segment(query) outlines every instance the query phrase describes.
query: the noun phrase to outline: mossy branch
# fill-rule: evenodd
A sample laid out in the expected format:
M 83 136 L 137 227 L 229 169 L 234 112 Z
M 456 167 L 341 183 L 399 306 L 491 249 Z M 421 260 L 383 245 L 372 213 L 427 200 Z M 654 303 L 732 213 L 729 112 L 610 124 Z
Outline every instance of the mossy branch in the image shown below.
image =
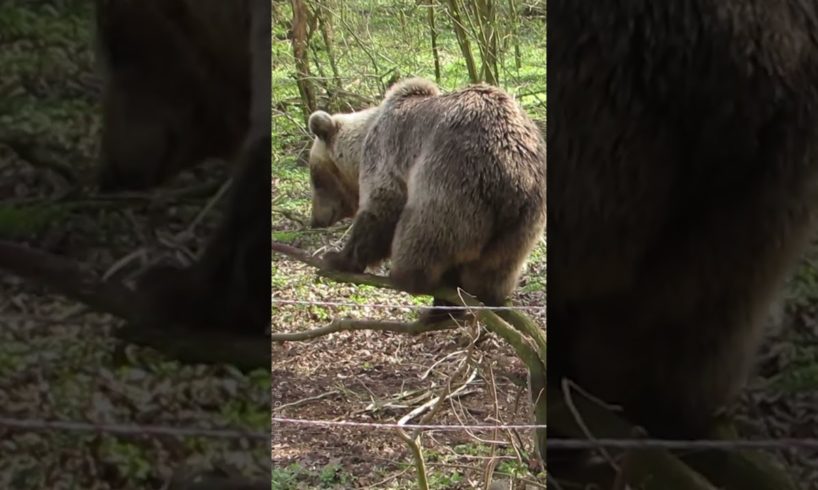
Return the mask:
M 509 342 L 524 362 L 538 364 L 545 370 L 545 337 L 540 329 L 532 320 L 522 313 L 505 310 L 500 314 L 488 309 L 472 310 L 476 316 L 486 324 L 487 328 Z M 300 249 L 274 241 L 271 247 L 273 251 L 316 268 L 318 275 L 340 282 L 370 286 L 398 291 L 403 291 L 387 277 L 363 273 L 347 273 L 328 269 L 322 260 Z M 467 293 L 448 288 L 440 288 L 425 294 L 443 299 L 457 305 L 469 307 L 484 307 L 482 303 L 473 296 Z M 367 324 L 351 322 L 346 324 L 332 325 L 302 334 L 307 338 L 313 338 L 320 335 L 346 329 L 365 329 Z M 383 322 L 373 322 L 369 325 L 381 330 L 402 331 L 407 334 L 425 330 L 419 326 L 407 327 L 414 324 L 387 324 Z M 292 336 L 297 334 L 280 334 Z M 352 328 L 343 328 L 347 325 Z
M 667 449 L 632 449 L 625 454 L 619 479 L 635 488 L 643 488 L 647 490 L 713 490 L 717 488 L 729 490 L 795 490 L 799 488 L 792 479 L 780 469 L 771 464 L 767 456 L 757 452 L 715 450 L 693 451 L 681 457 Z M 549 388 L 550 408 L 548 412 L 548 424 L 568 437 L 585 438 L 590 432 L 595 438 L 616 439 L 632 439 L 636 429 L 611 408 L 577 391 L 572 392 L 568 403 L 564 394 L 553 388 Z

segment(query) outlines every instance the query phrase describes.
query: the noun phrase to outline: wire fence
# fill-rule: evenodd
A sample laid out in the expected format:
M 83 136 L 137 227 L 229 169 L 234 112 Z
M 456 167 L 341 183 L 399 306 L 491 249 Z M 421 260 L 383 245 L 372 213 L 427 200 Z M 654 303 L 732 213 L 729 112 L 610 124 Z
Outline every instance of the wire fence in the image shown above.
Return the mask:
M 717 439 L 677 440 L 647 438 L 590 438 L 552 438 L 547 441 L 547 447 L 553 449 L 622 449 L 711 450 L 764 450 L 768 451 L 793 450 L 818 450 L 818 438 L 766 438 L 729 440 Z M 480 424 L 476 425 L 460 424 L 449 425 L 439 424 L 380 423 L 357 421 L 301 419 L 284 417 L 272 417 L 272 423 L 279 426 L 337 428 L 353 428 L 372 431 L 395 430 L 442 432 L 484 432 L 546 429 L 547 425 L 527 424 Z M 415 310 L 429 308 L 433 305 L 367 303 L 336 301 L 325 301 L 284 299 L 272 296 L 273 305 L 304 306 L 318 306 L 336 308 L 358 308 L 404 310 Z M 467 310 L 523 311 L 545 311 L 548 307 L 537 305 L 492 306 L 448 306 L 432 306 L 440 310 L 458 311 Z
M 272 426 L 270 431 L 228 428 L 180 427 L 146 424 L 99 423 L 84 421 L 16 418 L 0 416 L 0 429 L 8 431 L 46 431 L 50 430 L 99 434 L 109 434 L 130 437 L 144 437 L 148 436 L 181 438 L 194 437 L 273 443 L 277 432 L 284 426 L 299 427 L 347 428 L 375 431 L 394 430 L 414 430 L 434 432 L 484 432 L 546 429 L 547 425 L 527 424 L 408 424 L 336 420 L 301 419 L 276 416 L 271 417 Z M 547 447 L 554 449 L 614 449 L 727 450 L 734 451 L 751 449 L 772 451 L 783 450 L 818 450 L 818 438 L 778 438 L 730 440 L 673 440 L 646 438 L 615 439 L 590 437 L 582 439 L 548 439 Z M 272 297 L 273 304 L 303 306 L 398 309 L 406 310 L 429 308 L 430 305 L 361 303 L 354 302 L 294 300 Z M 545 310 L 546 306 L 521 305 L 517 306 L 442 306 L 437 308 L 448 310 L 503 310 L 538 311 Z
M 761 449 L 770 450 L 793 449 L 811 449 L 818 450 L 818 438 L 791 438 L 740 440 L 709 440 L 705 439 L 689 440 L 676 440 L 644 438 L 640 439 L 614 439 L 610 438 L 590 439 L 572 439 L 552 438 L 547 441 L 547 447 L 555 449 L 592 449 L 596 448 L 635 449 L 702 450 L 714 449 L 721 450 Z M 273 423 L 303 426 L 358 428 L 377 430 L 413 430 L 451 432 L 455 431 L 470 431 L 474 432 L 546 429 L 547 425 L 525 424 L 469 425 L 465 424 L 446 425 L 422 424 L 378 423 L 345 421 L 299 419 L 280 417 L 272 417 Z
M 273 428 L 271 432 L 224 428 L 173 427 L 149 424 L 124 424 L 0 417 L 0 428 L 13 431 L 41 431 L 54 430 L 100 434 L 104 433 L 132 437 L 158 436 L 163 437 L 194 437 L 271 442 L 275 442 L 275 424 L 332 428 L 356 428 L 376 431 L 389 430 L 413 430 L 447 432 L 461 431 L 480 432 L 546 429 L 547 425 L 527 424 L 456 424 L 452 425 L 383 423 L 301 419 L 282 417 L 272 417 Z M 645 438 L 641 439 L 615 439 L 611 438 L 589 439 L 572 439 L 552 438 L 547 441 L 547 447 L 554 449 L 596 449 L 600 448 L 619 449 L 714 450 L 775 450 L 790 449 L 818 450 L 818 438 L 789 438 L 742 440 L 674 440 Z
M 487 306 L 483 305 L 475 306 L 448 306 L 450 305 L 439 306 L 411 304 L 405 304 L 401 305 L 395 304 L 366 303 L 348 302 L 324 301 L 295 300 L 281 299 L 272 296 L 273 304 L 309 306 L 341 307 L 356 308 L 387 309 L 413 310 L 431 308 L 442 310 L 468 310 L 521 311 L 545 311 L 548 307 L 535 305 L 499 306 Z
M 0 429 L 10 432 L 41 431 L 60 431 L 99 434 L 109 434 L 128 437 L 144 437 L 148 436 L 167 437 L 194 437 L 258 441 L 270 442 L 272 433 L 268 432 L 229 428 L 183 427 L 148 424 L 102 423 L 87 421 L 34 418 L 18 418 L 0 415 Z M 449 431 L 456 430 L 509 430 L 515 428 L 537 428 L 537 426 L 464 426 L 373 424 L 354 422 L 337 422 L 317 420 L 303 420 L 279 418 L 273 417 L 272 423 L 303 424 L 312 425 L 366 427 L 379 429 L 392 428 L 435 430 Z M 271 296 L 273 305 L 309 306 L 410 310 L 429 308 L 432 305 L 408 304 L 385 304 L 332 301 L 295 300 L 278 298 Z M 506 306 L 448 306 L 433 306 L 437 309 L 455 311 L 461 310 L 532 311 L 544 311 L 547 307 L 532 305 Z M 70 319 L 54 320 L 24 315 L 19 315 L 12 320 L 66 324 Z
M 0 417 L 0 428 L 22 431 L 35 431 L 58 430 L 71 432 L 102 433 L 130 436 L 144 436 L 148 435 L 176 437 L 200 437 L 222 439 L 262 440 L 269 441 L 271 433 L 267 432 L 233 429 L 180 427 L 175 427 L 155 425 L 100 423 L 60 420 L 32 419 L 26 419 L 6 417 Z

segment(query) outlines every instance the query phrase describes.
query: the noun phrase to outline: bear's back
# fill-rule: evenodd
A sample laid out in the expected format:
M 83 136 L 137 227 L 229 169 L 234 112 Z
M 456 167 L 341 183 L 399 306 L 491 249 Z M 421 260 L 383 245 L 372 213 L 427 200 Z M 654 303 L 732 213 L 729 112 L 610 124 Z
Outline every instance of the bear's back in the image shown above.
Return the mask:
M 478 194 L 502 216 L 505 207 L 517 214 L 522 206 L 532 202 L 536 206 L 544 205 L 546 182 L 545 144 L 539 129 L 510 95 L 498 88 L 483 84 L 471 86 L 451 93 L 434 95 L 424 80 L 423 84 L 405 85 L 388 93 L 370 130 L 368 144 L 377 146 L 380 154 L 388 156 L 383 162 L 404 175 L 410 190 L 438 189 L 443 192 L 469 192 Z

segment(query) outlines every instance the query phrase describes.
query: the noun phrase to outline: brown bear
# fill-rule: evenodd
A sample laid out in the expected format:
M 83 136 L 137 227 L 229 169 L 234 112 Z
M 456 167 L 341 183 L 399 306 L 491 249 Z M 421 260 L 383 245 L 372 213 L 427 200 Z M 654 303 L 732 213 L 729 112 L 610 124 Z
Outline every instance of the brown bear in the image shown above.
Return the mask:
M 623 408 L 626 416 L 656 437 L 689 438 L 707 437 L 719 409 L 735 400 L 753 366 L 769 304 L 810 237 L 818 198 L 818 134 L 818 3 L 789 0 L 770 2 L 761 0 L 662 2 L 631 0 L 603 4 L 590 0 L 556 0 L 549 2 L 548 141 L 550 153 L 548 247 L 548 371 L 550 387 L 569 378 L 594 395 Z M 560 470 L 548 452 L 549 469 Z
M 416 78 L 397 83 L 387 92 L 381 105 L 354 113 L 332 115 L 318 110 L 310 116 L 309 127 L 315 137 L 309 160 L 313 196 L 312 207 L 312 226 L 328 226 L 343 218 L 354 216 L 351 235 L 342 251 L 324 256 L 330 267 L 357 272 L 391 257 L 391 277 L 399 287 L 413 293 L 428 292 L 438 286 L 458 286 L 490 305 L 500 305 L 515 288 L 525 260 L 542 235 L 546 221 L 546 147 L 538 129 L 512 97 L 500 89 L 486 85 L 476 85 L 444 95 L 433 82 Z

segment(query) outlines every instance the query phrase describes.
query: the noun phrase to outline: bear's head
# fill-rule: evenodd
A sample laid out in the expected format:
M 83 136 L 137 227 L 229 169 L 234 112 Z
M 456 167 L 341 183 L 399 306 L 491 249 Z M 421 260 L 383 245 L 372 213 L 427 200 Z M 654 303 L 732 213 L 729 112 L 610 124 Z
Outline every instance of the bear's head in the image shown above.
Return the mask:
M 359 190 L 358 179 L 362 145 L 368 129 L 368 124 L 376 108 L 351 113 L 331 115 L 323 111 L 316 111 L 309 117 L 309 129 L 315 137 L 310 153 L 309 160 L 312 194 L 311 227 L 328 227 L 344 218 L 353 217 L 358 210 Z

